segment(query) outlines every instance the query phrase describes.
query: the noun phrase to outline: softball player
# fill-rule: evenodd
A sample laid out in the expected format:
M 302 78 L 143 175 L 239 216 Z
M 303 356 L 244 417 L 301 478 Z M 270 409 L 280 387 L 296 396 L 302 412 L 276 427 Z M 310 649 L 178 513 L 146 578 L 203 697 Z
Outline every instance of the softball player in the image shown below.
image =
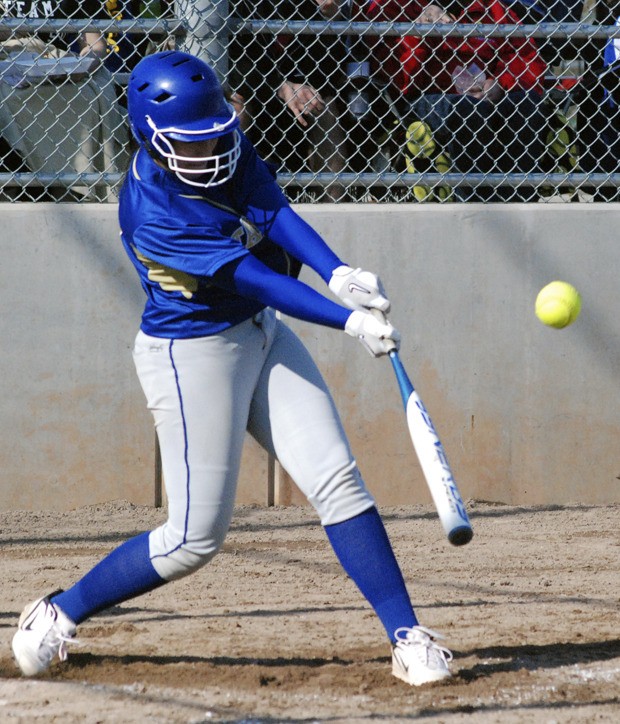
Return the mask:
M 148 297 L 133 353 L 137 372 L 154 419 L 160 446 L 168 503 L 168 520 L 159 528 L 130 539 L 107 556 L 71 588 L 39 598 L 24 609 L 11 647 L 23 675 L 34 675 L 46 670 L 56 656 L 65 661 L 77 625 L 94 614 L 193 572 L 214 557 L 224 540 L 232 517 L 242 445 L 246 430 L 283 465 L 315 508 L 339 561 L 378 615 L 392 644 L 394 674 L 412 685 L 448 678 L 451 653 L 434 642 L 438 635 L 419 624 L 375 503 L 362 480 L 328 389 L 301 341 L 275 316 L 274 309 L 297 318 L 341 330 L 358 339 L 375 356 L 385 355 L 400 340 L 397 330 L 375 311 L 387 312 L 390 306 L 377 275 L 347 266 L 289 206 L 270 171 L 244 135 L 212 69 L 200 59 L 174 50 L 145 57 L 135 68 L 128 84 L 128 114 L 138 146 L 121 193 L 119 208 L 122 241 Z M 296 279 L 301 264 L 306 264 L 322 277 L 342 304 L 331 301 Z

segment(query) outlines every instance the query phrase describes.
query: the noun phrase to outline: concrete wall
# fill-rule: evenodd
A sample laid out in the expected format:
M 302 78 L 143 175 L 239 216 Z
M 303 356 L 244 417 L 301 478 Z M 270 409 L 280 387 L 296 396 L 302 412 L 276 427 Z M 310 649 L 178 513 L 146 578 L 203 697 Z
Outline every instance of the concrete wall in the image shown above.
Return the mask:
M 620 501 L 620 284 L 620 248 L 615 237 L 620 211 L 618 204 L 313 206 L 298 208 L 347 262 L 380 272 L 393 301 L 392 321 L 403 333 L 401 356 L 442 438 L 464 497 L 518 504 L 603 503 Z M 2 360 L 2 435 L 0 439 L 0 509 L 67 509 L 118 498 L 150 504 L 156 500 L 156 459 L 153 429 L 130 357 L 142 307 L 143 293 L 119 243 L 115 205 L 2 204 Z M 365 479 L 381 505 L 431 502 L 406 433 L 399 395 L 388 360 L 373 360 L 355 341 L 342 333 L 291 321 L 317 359 L 333 391 Z M 238 501 L 243 503 L 302 502 L 297 490 L 250 440 L 245 454 Z M 573 327 L 560 331 L 543 327 L 532 314 L 537 289 L 555 278 L 573 282 L 583 294 L 583 313 Z M 315 285 L 316 276 L 304 271 L 303 279 Z

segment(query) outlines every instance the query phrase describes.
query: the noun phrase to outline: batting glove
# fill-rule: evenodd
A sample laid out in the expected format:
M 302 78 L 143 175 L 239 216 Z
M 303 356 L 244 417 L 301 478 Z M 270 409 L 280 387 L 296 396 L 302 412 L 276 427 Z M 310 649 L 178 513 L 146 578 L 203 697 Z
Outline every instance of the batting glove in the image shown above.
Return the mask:
M 387 299 L 382 283 L 376 274 L 358 268 L 354 269 L 343 264 L 334 270 L 328 285 L 330 289 L 348 308 L 357 310 L 366 309 L 376 309 L 386 313 L 390 310 L 391 302 Z
M 376 315 L 369 311 L 352 311 L 345 324 L 345 332 L 359 340 L 372 356 L 377 357 L 387 354 L 394 349 L 398 350 L 400 343 L 400 333 L 381 315 Z

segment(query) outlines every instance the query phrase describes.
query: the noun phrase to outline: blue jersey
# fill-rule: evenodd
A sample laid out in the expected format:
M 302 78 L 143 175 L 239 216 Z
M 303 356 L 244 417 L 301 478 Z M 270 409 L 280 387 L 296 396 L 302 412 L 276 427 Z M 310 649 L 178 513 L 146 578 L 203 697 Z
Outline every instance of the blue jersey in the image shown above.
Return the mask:
M 140 328 L 148 335 L 171 338 L 189 338 L 216 334 L 255 315 L 264 305 L 212 284 L 212 276 L 224 266 L 249 254 L 256 256 L 264 265 L 281 274 L 296 274 L 300 266 L 281 247 L 268 239 L 269 226 L 279 209 L 289 207 L 269 167 L 259 158 L 250 142 L 242 135 L 241 154 L 233 179 L 220 186 L 209 188 L 192 187 L 184 183 L 169 171 L 161 167 L 142 148 L 135 155 L 120 194 L 119 215 L 123 244 L 138 273 L 147 298 Z M 256 207 L 269 209 L 263 223 L 256 223 Z M 254 212 L 254 224 L 244 216 L 251 205 Z

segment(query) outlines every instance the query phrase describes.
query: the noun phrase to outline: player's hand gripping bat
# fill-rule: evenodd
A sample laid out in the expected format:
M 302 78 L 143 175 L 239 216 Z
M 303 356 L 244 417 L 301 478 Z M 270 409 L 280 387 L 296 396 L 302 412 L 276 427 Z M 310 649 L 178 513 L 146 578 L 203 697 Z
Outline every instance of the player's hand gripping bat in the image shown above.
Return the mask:
M 473 531 L 462 499 L 448 462 L 447 457 L 427 409 L 412 385 L 395 347 L 388 353 L 396 376 L 405 409 L 409 433 L 441 522 L 450 543 L 457 546 L 467 544 L 473 538 Z

